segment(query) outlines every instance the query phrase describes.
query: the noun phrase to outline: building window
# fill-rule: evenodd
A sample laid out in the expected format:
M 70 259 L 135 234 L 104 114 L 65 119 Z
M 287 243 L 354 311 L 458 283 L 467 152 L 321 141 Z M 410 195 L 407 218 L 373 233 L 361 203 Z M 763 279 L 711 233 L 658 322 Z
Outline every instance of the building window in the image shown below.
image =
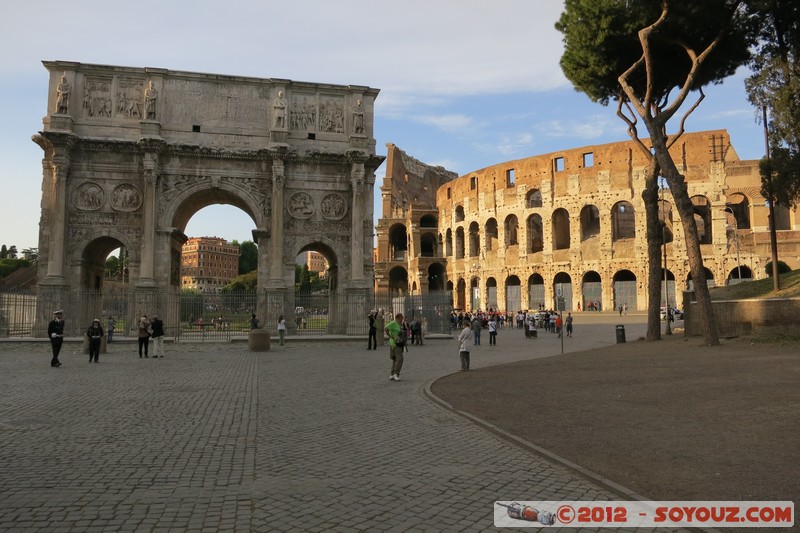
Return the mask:
M 449 186 L 447 189 L 447 199 L 451 199 L 451 189 Z
M 470 179 L 470 189 L 472 190 L 476 190 L 477 188 L 477 176 L 472 176 Z
M 556 157 L 558 158 L 554 158 L 553 163 L 555 172 L 560 172 L 564 171 L 564 158 L 562 157 Z
M 590 153 L 584 153 L 583 156 L 583 167 L 585 168 L 589 168 L 594 166 L 594 160 L 593 153 L 589 152 Z
M 514 169 L 510 169 L 506 171 L 506 186 L 509 187 L 514 187 L 515 185 L 515 171 Z

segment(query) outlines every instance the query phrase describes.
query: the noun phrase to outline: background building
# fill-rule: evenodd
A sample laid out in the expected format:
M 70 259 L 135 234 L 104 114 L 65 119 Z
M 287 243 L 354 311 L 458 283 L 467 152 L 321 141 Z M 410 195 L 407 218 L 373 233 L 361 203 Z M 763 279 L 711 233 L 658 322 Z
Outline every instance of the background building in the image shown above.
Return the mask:
M 416 194 L 428 182 L 398 165 L 388 165 L 383 191 L 383 216 L 378 226 L 376 282 L 402 291 L 429 290 L 421 274 L 425 266 L 439 269 L 444 287 L 453 291 L 454 308 L 513 310 L 555 306 L 556 297 L 564 297 L 567 310 L 598 308 L 607 310 L 626 304 L 630 310 L 647 308 L 647 250 L 644 205 L 641 195 L 647 169 L 646 159 L 631 141 L 572 149 L 496 164 L 441 183 L 432 204 L 428 195 Z M 760 192 L 758 161 L 740 161 L 725 130 L 684 134 L 672 148 L 672 156 L 686 178 L 700 240 L 709 285 L 763 277 L 766 264 L 770 261 L 768 209 Z M 671 305 L 676 305 L 677 292 L 692 286 L 682 226 L 668 188 L 663 190 L 659 214 L 666 225 L 667 283 L 662 285 L 662 303 L 667 293 Z M 800 268 L 800 223 L 796 211 L 777 205 L 776 216 L 780 259 L 793 268 Z M 423 266 L 418 259 L 433 250 L 433 256 Z M 407 280 L 402 279 L 403 270 L 409 273 Z
M 194 289 L 208 293 L 214 293 L 218 291 L 238 275 L 239 253 L 239 246 L 229 244 L 226 240 L 216 237 L 194 237 L 187 240 L 182 247 L 181 260 L 181 286 L 185 289 Z

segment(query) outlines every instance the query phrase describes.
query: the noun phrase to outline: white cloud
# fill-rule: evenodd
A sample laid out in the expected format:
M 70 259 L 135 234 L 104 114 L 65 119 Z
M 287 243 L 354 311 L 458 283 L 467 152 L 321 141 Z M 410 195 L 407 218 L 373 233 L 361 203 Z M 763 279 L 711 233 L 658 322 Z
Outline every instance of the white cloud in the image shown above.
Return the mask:
M 454 114 L 452 115 L 423 115 L 411 117 L 411 120 L 418 123 L 432 125 L 447 132 L 456 132 L 463 131 L 472 127 L 473 121 L 471 117 L 464 115 Z

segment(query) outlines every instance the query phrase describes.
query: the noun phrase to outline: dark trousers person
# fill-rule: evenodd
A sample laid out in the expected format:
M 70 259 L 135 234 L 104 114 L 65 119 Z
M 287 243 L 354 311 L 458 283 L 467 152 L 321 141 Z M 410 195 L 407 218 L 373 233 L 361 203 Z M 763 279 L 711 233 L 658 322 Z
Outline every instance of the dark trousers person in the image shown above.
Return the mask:
M 496 331 L 490 331 L 489 334 L 489 344 L 492 345 L 496 345 L 496 341 L 497 333 Z
M 99 355 L 101 343 L 101 339 L 99 338 L 95 339 L 93 338 L 89 340 L 89 362 L 99 362 Z
M 149 351 L 149 337 L 138 337 L 138 351 L 140 359 L 144 352 L 144 357 L 149 358 L 148 349 Z
M 62 366 L 58 358 L 63 342 L 63 336 L 59 336 L 51 339 L 51 344 L 52 352 L 53 356 L 51 360 L 51 367 L 55 367 Z
M 368 350 L 376 350 L 377 348 L 377 340 L 376 335 L 377 329 L 373 327 L 372 326 L 369 330 L 368 345 Z
M 461 369 L 462 371 L 466 371 L 469 370 L 470 360 L 470 352 L 468 351 L 460 351 Z

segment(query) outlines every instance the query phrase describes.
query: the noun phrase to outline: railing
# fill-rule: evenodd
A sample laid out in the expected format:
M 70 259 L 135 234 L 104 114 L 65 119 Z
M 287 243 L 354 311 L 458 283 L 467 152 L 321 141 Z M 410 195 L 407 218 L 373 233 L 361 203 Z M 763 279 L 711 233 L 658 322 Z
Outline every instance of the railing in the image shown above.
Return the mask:
M 65 292 L 0 292 L 0 337 L 45 337 L 49 322 L 55 309 L 65 309 L 65 336 L 81 337 L 96 317 L 107 332 L 110 317 L 115 320 L 114 338 L 137 337 L 136 322 L 140 313 L 160 315 L 164 323 L 166 335 L 180 341 L 229 341 L 233 337 L 246 335 L 250 329 L 250 318 L 257 308 L 257 293 L 217 294 L 155 294 L 147 297 L 124 291 L 95 291 L 78 290 Z M 389 321 L 398 311 L 410 318 L 420 316 L 428 333 L 450 333 L 449 319 L 452 308 L 452 292 L 438 291 L 423 295 L 406 295 L 399 293 L 370 294 L 369 301 L 349 301 L 344 293 L 305 293 L 296 291 L 284 305 L 288 334 L 300 336 L 334 334 L 367 335 L 369 327 L 368 314 L 373 307 Z M 261 326 L 276 334 L 278 323 L 266 323 L 260 316 Z

